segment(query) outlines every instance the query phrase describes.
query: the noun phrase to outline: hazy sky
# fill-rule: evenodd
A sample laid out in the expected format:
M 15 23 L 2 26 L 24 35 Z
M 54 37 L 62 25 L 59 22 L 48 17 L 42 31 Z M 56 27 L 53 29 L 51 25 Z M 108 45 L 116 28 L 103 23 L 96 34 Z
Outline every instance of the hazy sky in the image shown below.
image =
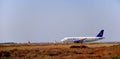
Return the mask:
M 36 42 L 52 42 L 55 40 L 60 41 L 62 38 L 72 36 L 96 36 L 98 32 L 102 29 L 106 30 L 104 36 L 107 37 L 103 40 L 101 40 L 102 42 L 107 41 L 120 41 L 120 1 L 118 0 L 0 0 L 0 42 L 29 42 L 27 41 Z

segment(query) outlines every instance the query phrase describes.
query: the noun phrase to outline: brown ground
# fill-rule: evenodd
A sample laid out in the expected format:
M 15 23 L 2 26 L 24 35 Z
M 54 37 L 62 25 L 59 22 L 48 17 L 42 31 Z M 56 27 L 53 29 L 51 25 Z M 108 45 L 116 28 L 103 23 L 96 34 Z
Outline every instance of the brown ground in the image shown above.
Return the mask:
M 0 59 L 120 59 L 120 43 L 85 43 L 84 45 L 78 44 L 0 44 Z

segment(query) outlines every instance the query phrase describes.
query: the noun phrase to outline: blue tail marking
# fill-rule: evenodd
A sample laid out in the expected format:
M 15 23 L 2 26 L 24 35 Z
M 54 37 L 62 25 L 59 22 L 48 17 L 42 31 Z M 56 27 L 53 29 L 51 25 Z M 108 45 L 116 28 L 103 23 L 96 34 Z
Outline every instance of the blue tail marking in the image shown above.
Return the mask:
M 96 37 L 103 37 L 104 30 L 101 30 Z

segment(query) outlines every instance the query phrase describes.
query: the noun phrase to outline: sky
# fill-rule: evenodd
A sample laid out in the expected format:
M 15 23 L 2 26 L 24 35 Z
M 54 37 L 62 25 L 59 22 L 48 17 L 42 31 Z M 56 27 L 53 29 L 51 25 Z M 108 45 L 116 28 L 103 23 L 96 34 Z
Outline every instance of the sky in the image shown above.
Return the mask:
M 76 37 L 91 36 L 96 36 L 98 32 L 102 29 L 106 30 L 105 31 L 104 35 L 105 39 L 104 39 L 99 42 L 116 42 L 120 41 L 120 18 L 120 1 L 118 0 L 0 0 L 0 43 L 7 42 L 11 42 L 24 43 L 29 41 L 32 42 L 49 42 L 58 41 L 58 42 L 65 37 L 78 36 Z

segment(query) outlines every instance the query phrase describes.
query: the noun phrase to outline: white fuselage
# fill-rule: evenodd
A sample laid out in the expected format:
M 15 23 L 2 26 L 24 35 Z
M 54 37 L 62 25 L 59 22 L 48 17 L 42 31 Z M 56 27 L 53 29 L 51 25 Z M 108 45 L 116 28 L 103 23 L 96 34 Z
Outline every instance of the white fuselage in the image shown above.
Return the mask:
M 74 40 L 77 40 L 85 42 L 90 42 L 100 40 L 104 38 L 102 37 L 67 37 L 61 40 L 61 41 L 66 43 L 70 42 L 74 42 Z

